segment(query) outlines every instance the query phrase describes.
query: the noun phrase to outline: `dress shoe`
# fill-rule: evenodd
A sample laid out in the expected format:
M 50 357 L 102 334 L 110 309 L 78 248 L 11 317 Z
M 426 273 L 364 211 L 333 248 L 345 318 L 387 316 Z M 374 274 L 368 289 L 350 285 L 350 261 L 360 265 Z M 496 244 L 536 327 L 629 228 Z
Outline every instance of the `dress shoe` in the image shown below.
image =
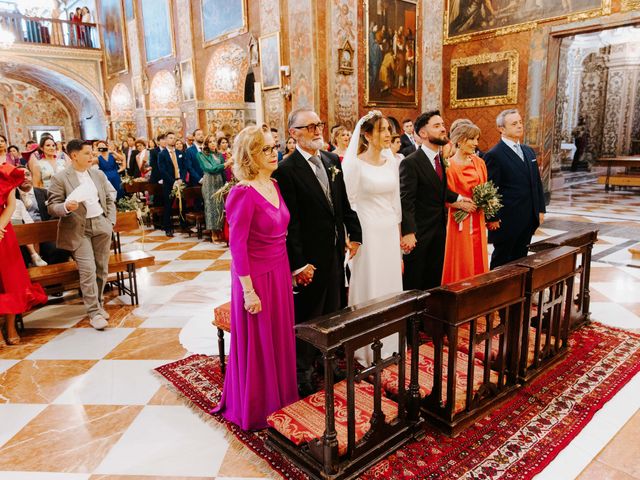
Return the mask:
M 174 237 L 174 236 L 173 232 L 169 231 L 166 231 L 165 234 L 166 237 Z
M 95 329 L 100 331 L 105 329 L 108 325 L 108 323 L 106 319 L 102 316 L 103 315 L 99 313 L 92 317 L 90 321 L 90 325 Z
M 111 319 L 110 318 L 110 315 L 106 309 L 103 308 L 105 307 L 100 307 L 99 311 L 102 316 L 107 320 Z

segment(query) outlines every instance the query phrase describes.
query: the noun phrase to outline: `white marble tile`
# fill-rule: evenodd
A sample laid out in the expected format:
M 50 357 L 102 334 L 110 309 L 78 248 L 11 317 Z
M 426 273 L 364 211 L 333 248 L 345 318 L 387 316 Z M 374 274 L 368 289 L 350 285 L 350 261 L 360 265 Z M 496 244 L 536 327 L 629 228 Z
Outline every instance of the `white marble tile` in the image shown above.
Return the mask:
M 622 243 L 624 243 L 628 241 L 628 239 L 624 238 L 611 236 L 603 235 L 599 235 L 598 238 L 598 242 L 602 241 L 606 242 L 611 245 L 618 245 Z
M 153 313 L 153 316 L 161 316 L 166 317 L 175 316 L 183 318 L 190 318 L 195 315 L 207 314 L 212 317 L 213 313 L 213 307 L 207 304 L 199 303 L 177 303 L 175 304 L 167 304 L 162 306 Z
M 228 447 L 223 427 L 217 428 L 201 419 L 186 406 L 145 406 L 128 429 L 113 447 L 94 473 L 98 474 L 188 476 L 216 476 Z
M 188 243 L 186 242 L 195 243 L 193 244 L 201 242 L 200 241 L 197 237 L 197 235 L 192 235 L 190 238 L 188 235 L 184 234 L 179 234 L 181 235 L 177 235 L 166 242 L 167 243 Z
M 24 323 L 26 328 L 69 328 L 74 326 L 87 315 L 84 305 L 48 305 L 35 310 L 24 317 Z
M 218 354 L 218 345 L 217 328 L 212 325 L 213 315 L 206 317 L 194 317 L 181 329 L 179 336 L 179 341 L 184 348 L 191 353 L 210 355 L 214 355 Z M 226 354 L 229 354 L 230 337 L 229 333 L 225 331 L 225 346 Z
M 555 229 L 547 228 L 544 225 L 540 227 L 536 233 L 537 234 L 541 234 L 539 233 L 544 232 L 545 235 L 550 236 L 554 236 L 566 233 L 566 230 L 559 230 Z
M 102 331 L 97 331 L 92 328 L 77 328 L 75 329 L 69 329 L 54 338 L 27 357 L 29 359 L 62 359 L 66 360 L 87 359 L 101 359 L 111 351 L 131 333 L 135 329 L 129 328 L 109 328 Z
M 599 282 L 591 283 L 590 287 L 598 291 L 613 301 L 621 303 L 640 303 L 640 282 L 630 282 L 621 281 L 617 282 Z
M 44 404 L 0 404 L 0 446 L 3 445 L 8 441 L 44 409 L 48 405 Z
M 175 261 L 179 257 L 184 254 L 187 250 L 152 250 L 148 252 L 154 256 L 156 261 Z
M 191 281 L 191 283 L 202 285 L 207 285 L 212 289 L 231 285 L 231 275 L 229 271 L 204 271 Z
M 220 256 L 218 260 L 230 260 L 232 259 L 231 255 L 231 251 L 230 250 L 226 250 L 224 254 Z
M 158 272 L 201 272 L 205 270 L 214 263 L 214 260 L 175 260 L 159 269 Z
M 1 373 L 7 370 L 20 361 L 18 360 L 9 360 L 1 359 L 0 362 L 0 373 Z
M 122 251 L 127 252 L 137 250 L 149 251 L 150 252 L 156 247 L 163 244 L 160 242 L 149 242 L 145 241 L 144 243 L 140 242 L 135 242 L 127 244 L 122 246 Z
M 628 250 L 628 248 L 624 248 L 612 254 L 608 255 L 601 259 L 601 261 L 611 263 L 622 266 L 627 266 L 640 267 L 640 259 L 634 259 L 632 255 Z
M 592 419 L 567 447 L 561 451 L 558 455 L 541 473 L 534 477 L 535 480 L 552 480 L 576 478 L 608 443 L 623 426 L 640 408 L 640 374 L 630 381 L 608 402 L 596 413 Z
M 217 251 L 224 250 L 228 250 L 228 247 L 224 244 L 217 243 L 213 243 L 209 241 L 202 241 L 196 245 L 191 248 L 190 251 L 209 251 L 213 250 Z
M 153 373 L 153 369 L 165 363 L 167 360 L 102 360 L 81 376 L 59 396 L 55 399 L 54 404 L 116 405 L 146 405 L 156 392 L 161 384 L 159 378 Z
M 591 319 L 609 326 L 626 329 L 636 329 L 640 328 L 640 318 L 633 313 L 622 306 L 613 302 L 590 302 Z
M 16 472 L 0 471 L 0 480 L 88 480 L 91 475 L 87 474 L 59 473 L 47 472 Z
M 622 267 L 621 269 L 625 272 L 639 279 L 640 279 L 640 268 L 634 267 Z
M 188 323 L 192 316 L 162 316 L 152 315 L 139 326 L 139 328 L 182 328 Z

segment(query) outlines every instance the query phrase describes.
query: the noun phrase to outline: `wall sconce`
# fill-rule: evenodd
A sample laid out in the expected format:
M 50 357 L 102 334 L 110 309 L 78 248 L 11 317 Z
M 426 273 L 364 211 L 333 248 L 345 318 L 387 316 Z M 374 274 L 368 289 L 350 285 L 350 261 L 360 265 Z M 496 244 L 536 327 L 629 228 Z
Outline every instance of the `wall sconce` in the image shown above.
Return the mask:
M 285 99 L 290 101 L 292 97 L 292 92 L 290 83 L 283 80 L 281 85 L 280 91 L 282 95 Z M 290 68 L 287 64 L 280 67 L 280 72 L 284 75 L 285 79 L 290 76 Z

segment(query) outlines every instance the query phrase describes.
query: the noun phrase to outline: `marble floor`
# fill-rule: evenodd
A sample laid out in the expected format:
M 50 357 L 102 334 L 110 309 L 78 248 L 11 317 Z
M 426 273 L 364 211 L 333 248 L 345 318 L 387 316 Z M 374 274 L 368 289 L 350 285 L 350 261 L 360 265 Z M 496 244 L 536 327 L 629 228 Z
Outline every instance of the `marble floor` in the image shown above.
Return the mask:
M 143 249 L 154 253 L 158 264 L 139 272 L 140 306 L 133 307 L 113 292 L 108 293 L 109 328 L 102 333 L 91 329 L 77 295 L 70 291 L 62 303 L 49 305 L 28 315 L 22 345 L 0 348 L 0 480 L 215 479 L 265 478 L 266 473 L 252 462 L 252 454 L 243 447 L 229 443 L 222 432 L 193 412 L 152 373 L 153 367 L 194 353 L 217 354 L 216 330 L 211 326 L 213 308 L 230 298 L 230 255 L 226 248 L 185 236 L 164 237 L 162 232 L 152 231 L 122 238 L 126 249 Z M 554 193 L 545 224 L 536 232 L 536 239 L 567 231 L 586 221 L 600 225 L 600 239 L 595 248 L 592 275 L 592 318 L 607 324 L 640 332 L 640 262 L 631 258 L 628 247 L 640 242 L 640 191 L 604 192 L 601 185 L 587 184 Z M 543 479 L 640 479 L 640 374 L 600 410 L 579 436 L 536 478 Z

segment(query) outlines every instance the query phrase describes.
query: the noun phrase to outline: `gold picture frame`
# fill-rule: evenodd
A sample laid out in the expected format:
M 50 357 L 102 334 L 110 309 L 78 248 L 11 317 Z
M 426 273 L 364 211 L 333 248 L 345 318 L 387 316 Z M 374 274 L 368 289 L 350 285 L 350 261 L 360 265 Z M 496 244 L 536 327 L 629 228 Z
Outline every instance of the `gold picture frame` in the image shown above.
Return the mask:
M 125 27 L 124 10 L 122 0 L 110 0 L 110 3 L 103 4 L 100 11 L 101 15 L 96 21 L 100 23 L 99 27 L 101 44 L 105 52 L 105 68 L 107 75 L 107 79 L 111 79 L 127 73 L 129 71 L 127 50 L 128 44 L 127 32 Z M 109 12 L 108 8 L 115 8 L 119 9 L 119 18 L 121 38 L 120 39 L 122 45 L 121 58 L 117 59 L 122 62 L 122 66 L 116 64 L 115 69 L 111 69 L 113 63 L 107 37 L 107 23 L 114 20 L 117 21 L 116 15 L 113 15 L 114 11 Z
M 635 10 L 640 10 L 640 0 L 622 0 L 621 11 L 623 12 Z
M 452 60 L 450 71 L 450 108 L 469 108 L 502 105 L 517 104 L 519 53 L 515 50 L 501 52 L 484 54 Z
M 415 0 L 363 0 L 364 8 L 365 84 L 365 106 L 372 107 L 417 108 L 418 104 L 418 82 L 420 75 L 416 52 L 420 50 L 418 41 L 422 27 L 422 2 Z M 401 37 L 404 41 L 404 68 L 396 63 L 398 55 L 394 55 L 393 38 L 390 42 L 382 33 L 383 25 L 387 32 L 395 32 L 404 27 L 404 33 Z M 387 13 L 381 19 L 377 12 L 378 7 Z M 407 28 L 407 18 L 413 18 L 413 24 Z M 405 77 L 400 79 L 400 75 Z
M 281 62 L 280 35 L 278 31 L 270 34 L 259 37 L 259 51 L 260 69 L 262 88 L 263 91 L 279 88 L 283 85 L 280 72 Z
M 473 31 L 467 31 L 456 26 L 456 18 L 451 18 L 452 11 L 452 0 L 446 0 L 444 7 L 443 44 L 454 44 L 468 41 L 479 38 L 488 38 L 535 29 L 541 24 L 561 20 L 567 23 L 601 16 L 610 14 L 612 10 L 611 4 L 613 0 L 594 0 L 598 5 L 582 10 L 558 12 L 553 9 L 565 8 L 565 3 L 558 0 L 543 0 L 545 4 L 540 12 L 548 12 L 546 17 L 544 13 L 538 18 L 521 22 L 515 20 L 510 24 L 509 16 L 522 16 L 526 18 L 535 18 L 535 14 L 513 7 L 518 2 L 511 2 L 502 10 L 513 9 L 509 11 L 486 13 L 486 7 L 482 6 L 474 13 L 479 16 L 481 10 L 487 18 L 476 20 L 485 28 Z M 468 0 L 456 2 L 459 12 L 471 10 L 459 8 L 461 3 L 468 3 Z M 639 0 L 622 0 L 629 2 L 636 2 Z M 473 23 L 474 19 L 468 19 L 467 22 Z M 461 20 L 458 24 L 465 24 Z
M 353 74 L 354 70 L 353 63 L 354 54 L 354 50 L 349 41 L 350 40 L 346 40 L 342 47 L 338 49 L 338 74 L 349 75 Z
M 207 47 L 216 44 L 243 34 L 248 31 L 247 6 L 246 0 L 239 0 L 239 2 L 229 2 L 229 0 L 200 0 L 200 17 L 201 31 L 203 42 L 203 47 Z M 216 18 L 225 18 L 225 15 L 219 16 L 223 6 L 214 4 L 217 2 L 223 3 L 225 8 L 232 8 L 238 3 L 240 3 L 242 20 L 242 25 L 231 28 L 227 27 L 221 34 L 213 36 L 208 35 L 207 28 L 217 28 L 207 20 L 206 16 L 209 6 Z
M 180 77 L 180 83 L 182 98 L 184 102 L 196 101 L 196 94 L 195 75 L 193 58 L 189 58 L 189 59 L 181 61 L 179 65 Z

